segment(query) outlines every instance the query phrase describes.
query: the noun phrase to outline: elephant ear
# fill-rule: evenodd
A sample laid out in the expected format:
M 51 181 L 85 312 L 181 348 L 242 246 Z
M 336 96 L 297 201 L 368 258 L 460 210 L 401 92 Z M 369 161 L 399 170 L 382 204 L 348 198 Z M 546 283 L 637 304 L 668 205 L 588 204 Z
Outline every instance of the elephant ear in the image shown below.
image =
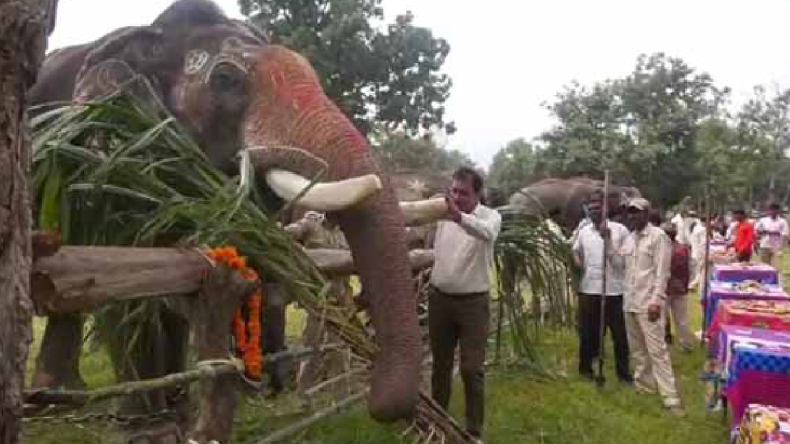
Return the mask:
M 78 103 L 108 95 L 122 89 L 139 97 L 146 102 L 159 101 L 161 94 L 158 87 L 157 73 L 161 73 L 161 68 L 166 61 L 164 53 L 164 40 L 160 29 L 152 27 L 131 27 L 121 29 L 98 41 L 92 50 L 88 53 L 76 78 L 73 99 Z

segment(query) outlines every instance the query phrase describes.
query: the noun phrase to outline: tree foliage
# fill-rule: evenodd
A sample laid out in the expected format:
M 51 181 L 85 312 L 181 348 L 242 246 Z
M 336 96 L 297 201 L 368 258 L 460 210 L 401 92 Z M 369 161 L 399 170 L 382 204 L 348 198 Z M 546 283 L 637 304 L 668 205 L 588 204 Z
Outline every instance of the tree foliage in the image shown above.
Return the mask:
M 373 128 L 373 123 L 384 125 L 390 130 L 404 130 L 413 134 L 433 128 L 444 128 L 451 134 L 454 130 L 454 125 L 445 121 L 445 106 L 452 83 L 448 75 L 440 72 L 451 47 L 445 39 L 435 37 L 430 29 L 414 26 L 414 17 L 410 12 L 397 16 L 394 22 L 381 29 L 384 16 L 380 0 L 239 0 L 242 12 L 254 23 L 269 33 L 273 43 L 282 44 L 305 55 L 316 70 L 328 95 L 365 134 Z
M 509 142 L 495 154 L 489 171 L 488 180 L 491 185 L 497 188 L 508 196 L 536 180 L 536 171 L 537 155 L 536 150 L 529 142 L 522 138 L 518 138 Z
M 544 174 L 563 177 L 580 176 L 601 177 L 604 169 L 609 169 L 619 183 L 637 186 L 650 199 L 663 206 L 675 204 L 688 194 L 690 186 L 700 181 L 704 174 L 696 160 L 698 156 L 697 140 L 699 127 L 704 121 L 719 116 L 728 94 L 728 89 L 719 89 L 708 74 L 700 73 L 680 59 L 657 53 L 639 57 L 632 73 L 623 78 L 598 83 L 589 88 L 574 82 L 557 96 L 556 101 L 546 106 L 559 123 L 540 137 L 547 147 L 539 155 L 540 169 Z

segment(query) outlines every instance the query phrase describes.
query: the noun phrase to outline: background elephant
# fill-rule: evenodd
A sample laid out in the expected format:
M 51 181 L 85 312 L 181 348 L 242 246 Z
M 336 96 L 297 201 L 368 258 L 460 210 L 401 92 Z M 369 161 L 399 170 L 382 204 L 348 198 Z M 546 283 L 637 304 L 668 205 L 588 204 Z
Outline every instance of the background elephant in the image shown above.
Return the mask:
M 583 205 L 594 190 L 603 188 L 603 181 L 584 178 L 561 179 L 549 178 L 534 183 L 513 194 L 509 200 L 508 205 L 527 214 L 550 216 L 563 227 L 567 233 L 572 232 L 584 217 Z M 615 209 L 619 207 L 623 199 L 641 196 L 637 188 L 630 187 L 610 186 L 609 201 L 609 207 Z
M 181 0 L 172 4 L 150 25 L 121 28 L 96 41 L 55 51 L 46 59 L 39 80 L 29 95 L 33 104 L 73 100 L 79 102 L 141 82 L 130 79 L 145 79 L 151 87 L 153 98 L 162 103 L 198 143 L 215 166 L 231 173 L 237 168 L 236 153 L 247 149 L 262 186 L 270 186 L 280 197 L 291 194 L 294 175 L 282 175 L 282 170 L 311 179 L 323 171 L 327 187 L 314 187 L 324 190 L 353 186 L 368 175 L 381 175 L 364 137 L 323 93 L 318 77 L 306 59 L 283 47 L 268 44 L 263 33 L 247 24 L 228 18 L 214 3 L 206 0 Z M 369 408 L 374 419 L 391 420 L 412 416 L 418 396 L 420 345 L 415 308 L 415 298 L 404 235 L 404 226 L 393 189 L 386 177 L 380 177 L 380 190 L 363 201 L 344 207 L 335 206 L 331 216 L 339 224 L 347 239 L 363 285 L 369 296 L 378 352 L 373 367 Z M 62 383 L 52 359 L 40 358 L 37 373 L 47 374 L 50 384 Z M 48 330 L 45 340 L 60 342 L 62 338 Z M 132 92 L 149 90 L 132 85 Z M 305 195 L 301 202 L 318 202 Z M 343 193 L 326 193 L 341 198 Z M 45 352 L 56 347 L 44 345 Z

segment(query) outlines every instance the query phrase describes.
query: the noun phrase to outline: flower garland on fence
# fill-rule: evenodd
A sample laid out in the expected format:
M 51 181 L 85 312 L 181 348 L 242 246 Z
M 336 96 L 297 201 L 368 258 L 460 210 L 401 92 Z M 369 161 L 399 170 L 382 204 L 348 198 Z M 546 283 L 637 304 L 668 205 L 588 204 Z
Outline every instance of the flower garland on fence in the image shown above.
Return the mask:
M 238 354 L 242 356 L 245 366 L 245 372 L 248 377 L 257 380 L 261 379 L 263 367 L 263 357 L 261 345 L 261 306 L 264 300 L 263 284 L 258 282 L 254 291 L 246 303 L 239 306 L 234 315 L 231 326 Z M 235 247 L 220 247 L 209 250 L 207 256 L 218 263 L 224 263 L 230 268 L 241 273 L 243 277 L 249 281 L 259 281 L 258 275 L 253 269 L 247 267 L 245 258 L 240 256 Z M 244 316 L 244 305 L 247 305 L 247 320 Z

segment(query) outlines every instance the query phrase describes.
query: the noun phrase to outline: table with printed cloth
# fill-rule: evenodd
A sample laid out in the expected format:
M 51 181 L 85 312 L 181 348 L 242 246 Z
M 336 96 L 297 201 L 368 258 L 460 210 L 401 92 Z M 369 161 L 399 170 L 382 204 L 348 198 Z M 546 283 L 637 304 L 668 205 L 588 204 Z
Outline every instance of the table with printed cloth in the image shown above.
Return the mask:
M 724 300 L 719 303 L 707 332 L 707 336 L 711 339 L 711 346 L 716 350 L 720 329 L 725 325 L 730 325 L 765 329 L 769 330 L 786 332 L 790 331 L 790 300 Z
M 735 346 L 744 345 L 754 347 L 790 347 L 790 332 L 781 332 L 737 326 L 724 325 L 720 330 L 717 349 L 712 350 L 712 358 L 706 362 L 704 376 L 706 392 L 706 403 L 708 409 L 717 409 L 722 395 L 722 391 L 727 379 L 727 370 L 730 364 Z
M 790 407 L 790 346 L 778 346 L 758 347 L 742 344 L 734 347 L 727 373 L 727 380 L 724 391 L 728 403 L 731 408 L 731 428 L 739 424 L 746 408 L 750 404 L 756 403 L 784 407 Z
M 735 444 L 790 444 L 790 409 L 783 408 L 758 404 L 750 404 L 745 411 L 740 425 L 735 435 Z
M 717 339 L 716 332 L 710 329 L 715 320 L 717 309 L 721 301 L 728 300 L 757 300 L 780 301 L 790 300 L 790 296 L 778 285 L 762 284 L 733 283 L 712 281 L 710 282 L 707 296 L 703 301 L 708 338 L 714 341 Z
M 751 280 L 766 284 L 778 284 L 779 282 L 777 269 L 769 265 L 760 263 L 734 263 L 732 264 L 718 264 L 713 267 L 712 278 L 714 281 L 725 282 L 741 282 Z
M 786 331 L 776 331 L 760 329 L 731 325 L 723 325 L 720 330 L 717 348 L 714 358 L 718 369 L 725 372 L 731 361 L 733 348 L 741 345 L 750 346 L 755 348 L 766 347 L 786 347 L 790 348 L 790 332 Z

